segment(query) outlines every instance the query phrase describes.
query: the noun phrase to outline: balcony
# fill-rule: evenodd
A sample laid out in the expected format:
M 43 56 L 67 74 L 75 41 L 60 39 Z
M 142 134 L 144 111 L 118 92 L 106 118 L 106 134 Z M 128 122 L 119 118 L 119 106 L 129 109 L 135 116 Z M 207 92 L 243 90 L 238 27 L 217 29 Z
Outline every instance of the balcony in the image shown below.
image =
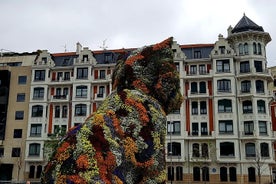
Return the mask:
M 254 131 L 245 131 L 247 132 L 243 131 L 240 131 L 239 133 L 240 139 L 246 140 L 251 139 L 257 139 L 257 133 L 254 129 Z
M 109 75 L 102 76 L 96 79 L 95 80 L 95 75 L 93 78 L 93 83 L 100 83 L 107 82 L 111 82 L 112 78 L 112 75 L 111 74 L 107 74 Z
M 201 70 L 199 71 L 186 71 L 180 72 L 180 77 L 183 78 L 195 78 L 193 77 L 202 78 L 207 78 L 211 77 L 211 76 L 213 72 L 212 70 L 206 71 L 208 70 Z
M 94 100 L 97 101 L 101 101 L 105 99 L 106 97 L 106 93 L 98 93 L 94 95 Z
M 59 84 L 57 85 L 66 84 L 71 84 L 73 81 L 73 77 L 65 78 L 60 77 L 58 78 L 53 80 L 52 78 L 51 83 L 51 85 Z
M 51 100 L 50 98 L 51 102 L 65 102 L 69 101 L 69 95 L 51 95 Z
M 209 91 L 207 88 L 206 92 L 194 91 L 188 90 L 188 98 L 195 98 L 206 97 L 210 97 Z

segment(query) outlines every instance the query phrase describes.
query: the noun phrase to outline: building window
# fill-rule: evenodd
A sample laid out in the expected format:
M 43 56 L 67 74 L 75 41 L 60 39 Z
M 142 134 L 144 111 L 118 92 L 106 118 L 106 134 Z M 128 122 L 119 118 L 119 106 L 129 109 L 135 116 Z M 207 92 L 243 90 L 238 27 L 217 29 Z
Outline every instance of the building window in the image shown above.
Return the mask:
M 255 157 L 256 155 L 255 150 L 256 152 L 255 148 L 255 144 L 253 143 L 246 143 L 245 145 L 245 149 L 246 157 Z
M 254 122 L 252 121 L 244 121 L 244 134 L 247 135 L 253 135 L 254 127 Z
M 24 111 L 16 111 L 15 114 L 15 120 L 23 120 L 24 118 Z
M 97 97 L 101 97 L 100 98 L 104 97 L 105 86 L 104 88 L 104 86 L 100 86 L 99 89 L 99 93 L 98 91 Z
M 55 118 L 59 118 L 60 116 L 60 106 L 55 106 Z
M 171 142 L 173 143 L 168 143 L 168 147 L 167 148 L 169 154 L 170 152 L 172 156 L 181 156 L 181 143 L 175 142 Z
M 202 93 L 206 93 L 206 82 L 201 82 L 199 83 L 200 87 L 199 85 L 200 89 L 199 88 L 200 91 L 198 92 Z
M 0 158 L 4 156 L 4 148 L 2 147 L 0 147 Z
M 239 55 L 243 55 L 244 53 L 244 49 L 243 44 L 240 43 L 239 46 Z
M 69 92 L 68 88 L 64 88 L 63 91 L 63 95 L 66 96 L 67 96 Z
M 34 88 L 33 100 L 34 99 L 43 99 L 44 97 L 44 88 L 40 87 L 38 87 Z
M 253 46 L 253 54 L 257 54 L 257 45 L 254 41 Z
M 177 166 L 176 169 L 176 180 L 178 181 L 182 181 L 183 179 L 183 167 L 179 166 Z
M 197 74 L 197 65 L 191 65 L 190 68 L 190 74 L 193 75 Z
M 65 72 L 64 75 L 64 80 L 68 81 L 69 79 L 70 81 L 70 72 Z
M 40 144 L 36 143 L 33 143 L 29 145 L 29 156 L 39 156 L 40 154 Z
M 201 145 L 201 150 L 203 159 L 204 158 L 209 158 L 209 155 L 208 144 L 204 143 L 202 144 Z
M 75 116 L 86 116 L 87 106 L 86 104 L 77 104 L 75 107 Z
M 105 53 L 104 56 L 104 61 L 105 63 L 109 63 L 112 62 L 112 54 L 110 53 Z
M 100 79 L 105 79 L 105 70 L 100 70 Z
M 261 152 L 261 157 L 269 157 L 269 145 L 266 143 L 262 143 L 260 144 Z
M 240 65 L 240 73 L 249 73 L 250 72 L 250 68 L 249 61 L 243 61 L 245 62 L 241 62 Z
M 41 178 L 42 171 L 43 167 L 40 165 L 38 165 L 37 168 L 36 178 Z
M 62 80 L 63 72 L 58 72 L 57 75 L 57 80 Z
M 194 115 L 198 114 L 198 102 L 194 101 L 193 103 L 192 101 L 192 115 Z
M 262 55 L 262 48 L 260 43 L 258 43 L 258 55 Z
M 254 64 L 256 72 L 263 72 L 262 63 L 262 61 L 254 61 Z
M 25 93 L 18 93 L 17 96 L 17 102 L 24 102 L 25 100 Z
M 193 181 L 200 181 L 200 168 L 198 167 L 193 167 Z
M 234 167 L 230 167 L 229 170 L 229 177 L 230 181 L 234 182 L 237 181 L 236 168 Z
M 62 118 L 67 118 L 68 110 L 68 109 L 67 105 L 63 105 L 62 108 Z
M 247 55 L 248 55 L 248 44 L 246 42 L 244 45 L 244 54 Z
M 217 72 L 222 73 L 220 72 L 225 72 L 229 73 L 230 71 L 230 64 L 229 60 L 217 60 L 216 67 L 217 68 Z
M 22 129 L 14 129 L 13 139 L 14 138 L 22 138 Z
M 250 93 L 251 85 L 251 81 L 247 80 L 243 81 L 241 83 L 241 92 L 244 93 Z
M 42 129 L 42 125 L 40 124 L 31 124 L 30 136 L 33 137 L 40 137 L 41 135 Z
M 203 57 L 201 55 L 201 51 L 197 51 L 199 50 L 195 51 L 194 52 L 194 59 L 197 59 Z
M 235 155 L 235 151 L 234 144 L 233 142 L 221 142 L 220 145 L 220 156 L 225 156 L 230 157 L 228 156 L 233 157 Z
M 202 122 L 201 125 L 201 135 L 208 135 L 208 131 L 207 122 Z
M 88 55 L 83 55 L 83 57 L 82 61 L 88 61 Z
M 87 97 L 87 86 L 77 86 L 76 89 L 76 97 Z
M 228 99 L 221 99 L 223 100 L 218 100 L 218 112 L 220 113 L 224 113 L 228 112 L 226 113 L 232 112 L 232 101 Z
M 34 178 L 34 177 L 35 173 L 34 175 L 35 171 L 35 166 L 33 165 L 30 166 L 29 178 Z
M 221 54 L 225 54 L 225 46 L 219 46 L 220 55 Z
M 199 65 L 199 73 L 200 75 L 204 75 L 207 74 L 206 67 L 205 65 Z
M 18 84 L 22 84 L 20 85 L 25 84 L 27 83 L 27 76 L 18 76 Z
M 192 135 L 198 135 L 199 133 L 198 134 L 199 130 L 198 123 L 192 123 Z
M 45 81 L 45 70 L 35 70 L 35 74 L 34 78 L 35 76 L 34 80 L 37 81 Z
M 227 172 L 227 168 L 225 167 L 221 167 L 220 170 L 220 181 L 228 181 Z
M 209 167 L 203 167 L 202 170 L 202 180 L 205 181 L 209 181 Z
M 253 111 L 252 106 L 252 102 L 248 100 L 242 102 L 243 108 L 243 113 L 246 114 L 254 112 Z
M 200 114 L 207 114 L 207 106 L 206 101 L 200 101 Z
M 180 129 L 181 131 L 180 125 L 180 121 L 174 121 L 172 122 L 167 122 L 167 134 L 170 134 L 171 133 L 175 135 L 180 135 Z
M 222 134 L 233 134 L 233 124 L 232 120 L 219 120 L 219 133 Z
M 169 166 L 168 169 L 168 181 L 174 181 L 174 167 Z
M 42 117 L 43 113 L 43 106 L 41 105 L 36 105 L 32 107 L 32 117 Z
M 198 93 L 197 84 L 196 82 L 192 82 L 191 85 L 191 93 L 194 94 L 194 93 Z
M 77 68 L 77 79 L 87 79 L 88 77 L 88 68 Z
M 257 100 L 257 103 L 258 113 L 266 113 L 265 105 L 265 101 L 263 100 Z
M 249 167 L 248 170 L 248 181 L 251 182 L 256 182 L 256 172 L 254 167 Z
M 200 157 L 199 146 L 199 144 L 198 143 L 194 143 L 192 147 L 193 149 L 192 156 L 195 157 Z
M 21 155 L 21 148 L 12 148 L 12 157 L 20 157 Z
M 221 79 L 223 80 L 218 80 L 217 83 L 217 88 L 218 92 L 231 92 L 231 81 L 227 79 Z
M 267 125 L 266 121 L 259 121 L 259 134 L 262 135 L 267 135 Z
M 256 83 L 256 92 L 259 93 L 264 93 L 264 82 L 261 80 L 257 80 Z

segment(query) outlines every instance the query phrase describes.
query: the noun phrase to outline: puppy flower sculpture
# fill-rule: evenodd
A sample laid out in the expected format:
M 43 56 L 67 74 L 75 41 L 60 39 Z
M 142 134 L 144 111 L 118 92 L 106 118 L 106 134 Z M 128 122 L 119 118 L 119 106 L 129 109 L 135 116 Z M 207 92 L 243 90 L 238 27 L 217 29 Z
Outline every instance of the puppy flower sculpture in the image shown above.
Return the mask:
M 142 48 L 135 51 L 126 59 L 118 60 L 113 76 L 113 86 L 114 90 L 103 102 L 96 112 L 91 115 L 84 123 L 69 130 L 67 134 L 60 142 L 47 165 L 45 166 L 42 179 L 42 183 L 71 184 L 137 184 L 141 183 L 162 184 L 166 182 L 165 153 L 166 115 L 173 110 L 179 109 L 182 102 L 182 97 L 180 92 L 179 79 L 178 73 L 173 62 L 173 53 L 171 47 L 173 42 L 173 38 L 169 38 L 160 43 Z

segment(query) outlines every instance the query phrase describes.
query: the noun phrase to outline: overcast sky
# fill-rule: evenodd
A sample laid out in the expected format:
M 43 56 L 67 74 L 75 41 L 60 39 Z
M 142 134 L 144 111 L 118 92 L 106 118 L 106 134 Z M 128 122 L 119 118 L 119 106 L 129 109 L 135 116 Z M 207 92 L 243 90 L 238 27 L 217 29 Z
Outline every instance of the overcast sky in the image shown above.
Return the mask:
M 139 47 L 161 41 L 172 35 L 179 44 L 189 44 L 214 43 L 218 40 L 218 35 L 221 34 L 227 37 L 227 29 L 230 25 L 234 27 L 242 17 L 244 13 L 257 24 L 263 27 L 266 32 L 270 33 L 272 40 L 267 46 L 267 54 L 268 66 L 276 66 L 276 25 L 275 21 L 276 13 L 276 0 L 161 0 L 51 0 L 0 0 L 0 49 L 10 50 L 16 52 L 29 52 L 46 49 L 53 53 L 76 50 L 76 43 L 80 42 L 84 47 L 88 47 L 93 50 L 100 50 L 105 39 L 105 45 L 110 49 L 114 49 L 135 47 Z

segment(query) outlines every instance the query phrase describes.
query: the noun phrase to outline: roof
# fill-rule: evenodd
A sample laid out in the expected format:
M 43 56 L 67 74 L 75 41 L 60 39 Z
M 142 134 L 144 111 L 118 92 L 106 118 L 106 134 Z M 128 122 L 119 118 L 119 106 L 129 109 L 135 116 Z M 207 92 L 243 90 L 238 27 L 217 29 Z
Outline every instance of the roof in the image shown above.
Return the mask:
M 234 33 L 236 33 L 248 31 L 257 31 L 264 32 L 264 29 L 262 28 L 263 27 L 258 25 L 250 19 L 244 14 L 243 16 L 233 29 L 231 32 Z
M 181 48 L 195 48 L 210 47 L 214 47 L 214 44 L 187 44 L 185 45 L 180 45 Z

